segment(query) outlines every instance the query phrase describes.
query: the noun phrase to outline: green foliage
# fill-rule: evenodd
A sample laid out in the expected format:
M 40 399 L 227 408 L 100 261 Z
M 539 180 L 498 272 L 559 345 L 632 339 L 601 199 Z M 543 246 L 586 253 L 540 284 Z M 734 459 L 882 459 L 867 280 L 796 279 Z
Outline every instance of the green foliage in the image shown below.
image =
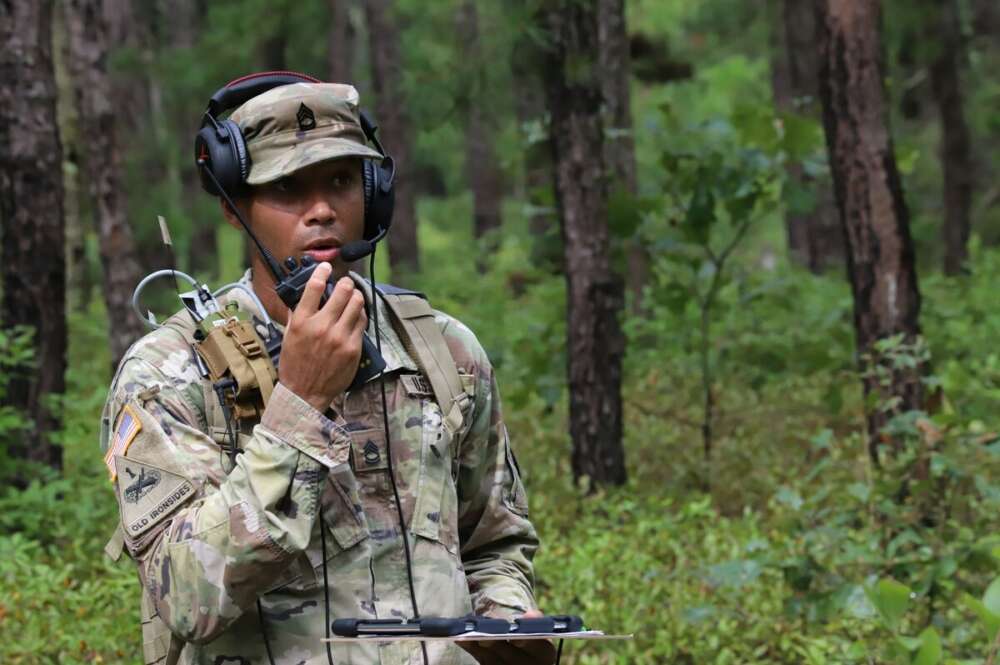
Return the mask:
M 31 471 L 23 460 L 12 458 L 8 451 L 19 435 L 30 428 L 32 423 L 25 415 L 6 403 L 6 398 L 10 395 L 12 378 L 28 376 L 35 364 L 32 341 L 34 334 L 32 329 L 21 326 L 0 330 L 0 485 L 4 485 L 14 477 Z
M 100 409 L 106 395 L 108 358 L 104 310 L 97 308 L 71 318 L 70 368 L 67 374 L 67 398 L 62 400 L 63 428 L 58 439 L 64 449 L 64 476 L 45 474 L 21 492 L 6 487 L 0 494 L 0 599 L 0 663 L 137 662 L 141 639 L 137 631 L 139 592 L 134 571 L 108 561 L 101 552 L 112 531 L 118 511 L 97 444 Z

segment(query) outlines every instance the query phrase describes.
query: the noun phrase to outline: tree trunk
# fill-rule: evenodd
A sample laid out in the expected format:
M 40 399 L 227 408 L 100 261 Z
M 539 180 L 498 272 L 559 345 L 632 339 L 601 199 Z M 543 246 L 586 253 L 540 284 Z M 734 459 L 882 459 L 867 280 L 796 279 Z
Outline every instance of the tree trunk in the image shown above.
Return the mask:
M 5 328 L 20 324 L 34 327 L 33 350 L 38 369 L 12 375 L 4 401 L 32 419 L 35 426 L 14 440 L 9 449 L 10 457 L 43 463 L 57 469 L 62 467 L 62 449 L 49 438 L 60 426 L 59 413 L 43 407 L 43 396 L 64 393 L 67 345 L 62 166 L 62 149 L 58 131 L 55 78 L 51 50 L 52 2 L 43 0 L 19 0 L 0 4 L 0 41 L 4 46 L 0 55 L 0 219 L 3 223 L 0 256 L 3 301 L 0 310 L 0 324 Z M 19 486 L 26 486 L 28 478 L 22 476 L 14 479 Z
M 972 8 L 972 29 L 974 34 L 978 36 L 993 37 L 1000 29 L 1000 8 L 994 0 L 974 0 Z
M 59 119 L 59 132 L 63 148 L 64 220 L 66 243 L 66 290 L 68 307 L 79 312 L 85 312 L 90 303 L 91 279 L 86 254 L 86 241 L 87 229 L 81 208 L 81 198 L 79 174 L 79 147 L 78 116 L 69 68 L 72 58 L 70 51 L 64 4 L 60 3 L 53 9 L 53 60 L 57 92 L 57 104 Z
M 624 0 L 598 0 L 598 49 L 603 100 L 605 135 L 605 163 L 611 189 L 620 188 L 634 197 L 638 193 L 634 140 L 630 101 L 631 64 L 625 13 Z M 649 282 L 649 256 L 644 242 L 639 236 L 627 239 L 627 283 L 631 296 L 633 315 L 641 315 L 643 290 Z
M 927 7 L 921 8 L 917 4 L 917 9 L 898 13 L 899 24 L 895 27 L 899 34 L 895 65 L 897 78 L 899 82 L 897 91 L 900 113 L 904 120 L 918 122 L 923 120 L 927 99 L 925 80 L 922 74 L 922 57 L 924 48 L 920 25 L 921 17 L 916 13 L 926 11 Z
M 568 308 L 567 349 L 570 398 L 570 432 L 573 442 L 572 465 L 575 478 L 588 477 L 595 484 L 623 484 L 626 479 L 622 436 L 621 369 L 625 343 L 619 320 L 623 304 L 623 286 L 611 267 L 607 221 L 608 189 L 604 160 L 604 141 L 600 66 L 598 62 L 598 20 L 594 6 L 572 0 L 548 0 L 541 16 L 550 39 L 544 73 L 548 106 L 550 110 L 555 186 L 565 254 Z
M 122 190 L 122 158 L 116 127 L 119 117 L 115 105 L 111 82 L 106 68 L 110 46 L 108 25 L 103 13 L 101 0 L 67 0 L 67 15 L 74 66 L 75 87 L 81 133 L 89 138 L 83 145 L 84 180 L 90 184 L 90 195 L 98 229 L 101 260 L 103 271 L 102 284 L 109 322 L 109 337 L 112 370 L 116 366 L 130 345 L 144 333 L 143 326 L 132 311 L 130 303 L 132 291 L 141 277 L 132 230 L 127 219 L 127 201 Z
M 166 185 L 166 209 L 162 211 L 175 240 L 184 236 L 182 230 L 191 229 L 187 239 L 187 270 L 204 280 L 217 277 L 220 271 L 217 238 L 218 225 L 210 220 L 199 220 L 194 203 L 202 197 L 197 171 L 183 162 L 188 155 L 176 149 L 176 137 L 189 137 L 193 134 L 192 119 L 198 117 L 205 102 L 172 92 L 157 76 L 148 76 L 145 85 L 148 95 L 150 133 L 155 137 L 161 172 L 159 180 Z M 204 21 L 205 6 L 197 0 L 157 0 L 157 9 L 160 19 L 155 26 L 155 38 L 142 46 L 143 59 L 151 72 L 156 59 L 171 58 L 174 53 L 188 51 L 196 46 Z M 170 263 L 170 256 L 158 241 L 154 245 L 158 257 L 166 257 L 156 264 Z M 157 226 L 150 220 L 151 229 Z
M 284 27 L 285 19 L 282 17 L 279 24 L 280 28 L 272 35 L 268 37 L 262 42 L 260 54 L 263 68 L 268 71 L 283 71 L 287 69 L 286 60 L 286 49 L 287 41 Z
M 483 91 L 482 53 L 479 44 L 478 15 L 475 4 L 470 0 L 464 0 L 458 11 L 456 25 L 460 42 L 463 46 L 463 59 L 469 71 L 474 72 L 473 80 L 465 86 L 466 92 L 463 98 L 466 113 L 465 122 L 466 152 L 465 159 L 468 184 L 473 194 L 473 232 L 479 246 L 477 265 L 479 272 L 485 272 L 498 245 L 499 238 L 497 234 L 501 224 L 501 207 L 503 195 L 503 176 L 493 143 L 496 132 L 494 119 L 480 100 L 485 97 L 478 92 Z
M 354 0 L 329 0 L 330 22 L 328 33 L 328 68 L 329 80 L 335 82 L 351 82 L 355 80 L 354 73 L 355 53 L 357 37 L 357 30 L 351 17 L 351 10 L 355 5 Z M 368 259 L 364 258 L 350 264 L 350 269 L 366 277 L 368 276 Z
M 552 202 L 552 175 L 550 130 L 540 73 L 543 65 L 543 59 L 538 39 L 525 25 L 513 49 L 510 65 L 515 91 L 514 105 L 523 149 L 523 179 L 519 198 L 525 202 L 529 230 L 533 239 L 531 258 L 533 264 L 557 274 L 563 272 L 563 254 L 558 232 L 559 226 Z
M 332 82 L 350 82 L 354 80 L 353 73 L 356 34 L 356 30 L 350 16 L 351 0 L 329 0 L 329 5 L 331 18 L 328 34 L 328 73 Z
M 918 320 L 920 301 L 908 215 L 888 127 L 880 38 L 880 10 L 878 0 L 815 0 L 820 37 L 820 81 L 826 137 L 840 215 L 848 245 L 848 274 L 853 291 L 856 343 L 864 377 L 863 386 L 866 399 L 870 454 L 877 463 L 882 429 L 892 415 L 923 407 L 922 365 L 915 369 L 895 368 L 875 351 L 876 342 L 899 335 L 906 344 L 916 342 L 920 333 Z
M 407 170 L 410 165 L 411 130 L 400 80 L 402 63 L 399 53 L 399 36 L 391 0 L 366 0 L 365 7 L 368 34 L 372 81 L 375 97 L 376 121 L 381 126 L 380 138 L 385 148 L 394 159 L 396 166 L 395 195 L 395 208 L 392 231 L 388 234 L 389 258 L 393 279 L 398 281 L 408 273 L 416 272 L 420 267 L 413 177 Z
M 776 107 L 782 112 L 818 118 L 820 112 L 818 99 L 816 35 L 815 14 L 810 4 L 799 0 L 781 0 L 780 7 L 775 7 L 772 71 L 772 91 Z M 790 156 L 785 167 L 789 186 L 813 194 L 814 205 L 811 211 L 803 211 L 789 205 L 785 214 L 787 244 L 790 256 L 797 263 L 817 274 L 832 266 L 844 266 L 844 246 L 843 233 L 838 217 L 831 184 L 827 178 L 820 178 L 807 174 L 801 161 Z
M 958 8 L 954 0 L 936 0 L 927 7 L 928 29 L 926 33 L 935 45 L 935 56 L 930 66 L 931 85 L 940 117 L 942 135 L 941 154 L 943 169 L 944 192 L 943 196 L 944 212 L 942 235 L 945 250 L 944 271 L 947 275 L 961 274 L 968 259 L 968 241 L 971 229 L 970 213 L 972 200 L 974 168 L 969 130 L 964 111 L 964 100 L 961 88 L 961 73 L 964 56 Z

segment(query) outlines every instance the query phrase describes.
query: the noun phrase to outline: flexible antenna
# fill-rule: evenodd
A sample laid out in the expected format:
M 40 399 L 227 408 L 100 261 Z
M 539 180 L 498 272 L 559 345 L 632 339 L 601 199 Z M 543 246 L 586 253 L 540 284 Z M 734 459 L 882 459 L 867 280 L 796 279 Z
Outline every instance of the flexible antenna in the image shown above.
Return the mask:
M 206 158 L 199 158 L 197 161 L 198 166 L 207 174 L 221 194 L 225 202 L 233 212 L 242 226 L 256 246 L 273 276 L 276 283 L 280 282 L 285 276 L 283 269 L 270 253 L 263 245 L 249 227 L 239 210 L 226 191 L 221 185 L 209 166 Z
M 161 238 L 163 243 L 167 248 L 169 256 L 171 273 L 178 297 L 180 297 L 180 290 L 176 273 L 176 257 L 173 248 L 172 240 L 164 216 L 158 214 L 157 218 L 161 234 Z
M 177 278 L 177 272 L 176 267 L 177 263 L 172 241 L 164 215 L 157 215 L 158 224 L 160 229 L 162 242 L 166 247 L 168 252 L 170 263 L 170 271 L 178 298 L 183 302 L 183 299 Z M 200 321 L 194 312 L 186 307 L 195 324 L 199 324 Z

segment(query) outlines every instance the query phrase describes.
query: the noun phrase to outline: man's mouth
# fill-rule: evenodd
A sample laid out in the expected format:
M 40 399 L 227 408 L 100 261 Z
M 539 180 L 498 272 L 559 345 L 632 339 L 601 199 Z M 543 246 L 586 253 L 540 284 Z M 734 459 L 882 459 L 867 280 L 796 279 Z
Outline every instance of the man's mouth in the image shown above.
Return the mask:
M 318 262 L 332 262 L 340 255 L 340 243 L 333 240 L 325 240 L 321 241 L 315 241 L 308 244 L 304 249 L 304 253 Z

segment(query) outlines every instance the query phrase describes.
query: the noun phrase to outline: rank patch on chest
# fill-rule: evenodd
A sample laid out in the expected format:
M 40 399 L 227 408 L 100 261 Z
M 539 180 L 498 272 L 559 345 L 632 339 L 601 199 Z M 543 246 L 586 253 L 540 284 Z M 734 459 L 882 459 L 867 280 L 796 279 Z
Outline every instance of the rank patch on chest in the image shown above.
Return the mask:
M 104 459 L 112 481 L 116 480 L 115 456 L 120 455 L 124 456 L 132 442 L 142 429 L 142 424 L 138 415 L 131 405 L 126 404 L 120 412 L 116 423 L 113 435 Z
M 379 429 L 370 429 L 351 432 L 353 456 L 352 466 L 356 473 L 386 469 L 387 463 L 383 432 Z
M 134 538 L 147 531 L 161 521 L 194 496 L 194 486 L 183 476 L 155 466 L 117 455 L 114 459 L 122 524 L 127 535 Z

